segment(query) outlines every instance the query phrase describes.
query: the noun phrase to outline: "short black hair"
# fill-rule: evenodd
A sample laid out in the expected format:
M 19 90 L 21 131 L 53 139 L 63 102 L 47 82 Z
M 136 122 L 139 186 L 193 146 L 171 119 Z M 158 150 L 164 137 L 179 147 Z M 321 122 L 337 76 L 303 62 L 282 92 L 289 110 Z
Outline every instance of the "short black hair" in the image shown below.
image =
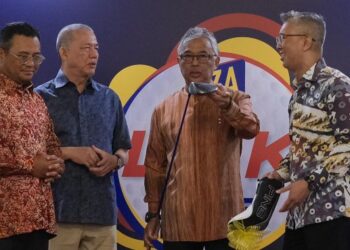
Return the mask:
M 11 48 L 12 37 L 13 38 L 15 34 L 16 35 L 21 35 L 29 37 L 36 37 L 40 40 L 40 35 L 38 30 L 31 25 L 25 22 L 13 22 L 12 23 L 8 23 L 5 27 L 1 29 L 0 34 L 0 48 L 7 50 Z

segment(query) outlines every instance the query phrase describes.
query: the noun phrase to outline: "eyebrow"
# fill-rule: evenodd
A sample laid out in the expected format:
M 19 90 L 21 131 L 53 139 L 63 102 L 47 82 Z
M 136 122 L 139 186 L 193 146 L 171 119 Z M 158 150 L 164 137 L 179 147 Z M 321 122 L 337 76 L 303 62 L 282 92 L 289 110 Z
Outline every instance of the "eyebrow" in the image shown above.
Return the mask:
M 16 53 L 20 54 L 33 55 L 41 54 L 41 51 L 32 53 L 25 51 L 20 51 Z
M 209 52 L 204 50 L 202 51 L 200 51 L 196 54 L 205 54 L 203 53 L 208 54 L 209 54 Z M 191 51 L 187 50 L 183 52 L 183 54 L 190 53 L 194 53 Z

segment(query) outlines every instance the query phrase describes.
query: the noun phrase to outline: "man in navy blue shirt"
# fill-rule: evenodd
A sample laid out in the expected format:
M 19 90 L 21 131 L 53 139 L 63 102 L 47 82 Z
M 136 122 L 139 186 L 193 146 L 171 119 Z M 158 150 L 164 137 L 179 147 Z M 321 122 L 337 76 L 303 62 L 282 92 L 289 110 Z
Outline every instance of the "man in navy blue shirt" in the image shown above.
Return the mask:
M 109 88 L 93 80 L 98 60 L 98 43 L 94 32 L 89 26 L 81 24 L 72 24 L 63 28 L 58 34 L 56 46 L 62 62 L 60 70 L 55 78 L 35 89 L 44 99 L 54 123 L 55 131 L 60 140 L 66 171 L 60 180 L 53 184 L 56 214 L 58 223 L 58 234 L 56 238 L 50 241 L 50 250 L 68 250 L 89 249 L 110 250 L 115 248 L 116 222 L 116 199 L 113 172 L 128 161 L 128 151 L 131 147 L 128 129 L 119 97 Z

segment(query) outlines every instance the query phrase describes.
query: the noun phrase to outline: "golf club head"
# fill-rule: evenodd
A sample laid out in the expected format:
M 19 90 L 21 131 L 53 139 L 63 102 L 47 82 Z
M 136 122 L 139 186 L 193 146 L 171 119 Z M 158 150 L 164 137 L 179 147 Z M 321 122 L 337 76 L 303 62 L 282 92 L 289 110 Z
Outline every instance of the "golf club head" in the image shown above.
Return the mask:
M 200 95 L 212 93 L 216 91 L 217 91 L 218 88 L 216 84 L 210 83 L 195 82 L 191 82 L 188 89 L 189 93 L 193 95 Z

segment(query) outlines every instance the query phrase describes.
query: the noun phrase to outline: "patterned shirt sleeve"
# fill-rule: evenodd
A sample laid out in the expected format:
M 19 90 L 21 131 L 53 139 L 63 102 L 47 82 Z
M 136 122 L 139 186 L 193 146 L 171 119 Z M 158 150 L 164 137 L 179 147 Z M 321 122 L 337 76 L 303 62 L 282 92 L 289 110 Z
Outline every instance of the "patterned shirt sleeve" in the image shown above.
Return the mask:
M 252 111 L 252 103 L 249 95 L 243 93 L 239 91 L 235 91 L 231 94 L 233 95 L 232 102 L 228 110 L 221 110 L 226 119 L 232 126 L 238 130 L 238 135 L 242 138 L 246 139 L 250 139 L 256 136 L 259 132 L 260 128 L 260 124 L 256 114 Z
M 119 98 L 119 97 L 115 96 L 115 108 L 117 111 L 117 118 L 116 116 L 117 121 L 116 125 L 114 129 L 113 138 L 113 153 L 114 153 L 119 149 L 124 149 L 126 150 L 131 148 L 131 145 L 129 133 L 126 119 L 125 118 L 123 110 L 123 107 Z
M 53 123 L 51 119 L 49 119 L 48 127 L 47 142 L 47 154 L 52 155 L 56 155 L 56 156 L 60 157 L 62 156 L 62 152 L 61 152 L 59 140 L 54 132 Z
M 148 203 L 149 211 L 156 212 L 158 208 L 162 188 L 164 184 L 165 174 L 167 165 L 167 161 L 165 149 L 162 143 L 161 131 L 160 130 L 158 114 L 159 110 L 156 109 L 153 113 L 151 120 L 151 124 L 149 140 L 146 156 L 145 164 L 146 168 L 145 181 L 145 185 L 146 195 L 144 200 Z
M 335 139 L 335 143 L 331 151 L 327 157 L 325 157 L 316 163 L 316 167 L 311 171 L 307 178 L 310 190 L 316 190 L 332 178 L 337 177 L 344 176 L 349 172 L 350 158 L 350 119 L 349 115 L 350 105 L 350 84 L 337 77 L 329 90 L 326 97 L 326 103 L 330 122 Z
M 278 169 L 276 170 L 277 172 L 285 182 L 290 181 L 289 167 L 290 165 L 290 155 L 289 153 L 280 161 Z
M 8 106 L 12 104 L 7 101 L 7 96 L 0 92 L 0 105 L 2 106 L 2 110 L 0 113 L 0 128 L 1 132 L 0 139 L 0 176 L 19 175 L 23 175 L 30 174 L 33 168 L 33 157 L 22 153 L 17 152 L 18 150 L 15 143 L 20 143 L 21 140 L 24 140 L 24 138 L 18 138 L 19 141 L 14 142 L 11 132 L 12 130 L 11 125 L 8 120 L 8 116 L 10 115 L 10 111 L 6 111 Z
M 0 146 L 0 176 L 19 175 L 27 174 L 31 174 L 33 167 L 33 158 L 29 156 L 23 156 L 25 155 L 20 156 L 18 155 L 14 156 L 14 152 L 13 152 L 7 148 Z

